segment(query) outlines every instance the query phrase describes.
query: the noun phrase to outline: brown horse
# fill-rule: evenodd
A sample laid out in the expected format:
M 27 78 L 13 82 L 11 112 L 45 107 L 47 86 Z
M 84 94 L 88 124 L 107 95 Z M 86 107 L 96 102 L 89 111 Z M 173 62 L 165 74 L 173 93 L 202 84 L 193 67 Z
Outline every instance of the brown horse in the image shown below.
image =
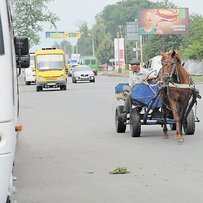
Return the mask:
M 193 91 L 194 84 L 190 75 L 181 64 L 181 60 L 179 55 L 177 51 L 171 50 L 168 52 L 161 52 L 162 57 L 161 61 L 162 67 L 159 72 L 157 77 L 158 81 L 161 85 L 160 97 L 162 102 L 163 125 L 163 133 L 164 138 L 168 138 L 167 130 L 167 118 L 172 118 L 175 120 L 176 132 L 176 141 L 180 142 L 184 141 L 182 130 L 183 123 L 185 118 L 185 114 L 189 104 L 190 100 L 194 94 Z

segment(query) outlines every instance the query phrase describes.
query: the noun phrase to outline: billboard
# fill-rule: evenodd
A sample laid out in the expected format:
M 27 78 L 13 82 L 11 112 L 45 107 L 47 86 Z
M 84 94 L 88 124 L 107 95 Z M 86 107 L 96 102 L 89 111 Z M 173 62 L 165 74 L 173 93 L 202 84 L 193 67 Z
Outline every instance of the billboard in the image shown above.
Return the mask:
M 80 32 L 46 32 L 46 38 L 75 38 L 79 39 L 80 37 Z
M 178 34 L 187 34 L 189 31 L 189 12 L 188 8 L 179 8 L 173 9 L 169 8 L 165 8 L 163 9 L 146 9 L 140 10 L 139 15 L 139 20 L 138 18 L 139 23 L 139 27 L 138 31 L 140 35 L 151 35 L 155 34 L 159 35 Z

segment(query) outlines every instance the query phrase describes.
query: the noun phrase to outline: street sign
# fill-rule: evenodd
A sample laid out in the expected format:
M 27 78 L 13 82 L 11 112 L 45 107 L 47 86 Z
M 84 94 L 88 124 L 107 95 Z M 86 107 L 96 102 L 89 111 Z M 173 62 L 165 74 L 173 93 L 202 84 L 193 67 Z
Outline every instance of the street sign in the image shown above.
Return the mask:
M 75 38 L 79 39 L 80 37 L 80 32 L 46 32 L 46 38 L 56 38 L 54 39 L 58 38 L 62 39 L 63 38 Z
M 133 46 L 133 52 L 138 51 L 140 51 L 140 48 L 134 48 Z
M 130 41 L 138 41 L 139 39 L 138 30 L 138 26 L 137 22 L 126 22 L 126 28 L 127 40 Z

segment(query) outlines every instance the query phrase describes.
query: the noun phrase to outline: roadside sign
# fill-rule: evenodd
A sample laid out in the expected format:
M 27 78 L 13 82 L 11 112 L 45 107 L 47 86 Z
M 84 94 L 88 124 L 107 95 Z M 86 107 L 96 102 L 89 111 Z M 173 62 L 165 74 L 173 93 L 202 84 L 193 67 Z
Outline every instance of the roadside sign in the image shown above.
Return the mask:
M 126 22 L 126 28 L 127 40 L 130 41 L 139 41 L 138 27 L 138 23 L 136 22 Z
M 47 39 L 48 38 L 62 38 L 60 39 L 65 38 L 75 38 L 79 39 L 80 37 L 80 32 L 46 32 L 45 34 Z

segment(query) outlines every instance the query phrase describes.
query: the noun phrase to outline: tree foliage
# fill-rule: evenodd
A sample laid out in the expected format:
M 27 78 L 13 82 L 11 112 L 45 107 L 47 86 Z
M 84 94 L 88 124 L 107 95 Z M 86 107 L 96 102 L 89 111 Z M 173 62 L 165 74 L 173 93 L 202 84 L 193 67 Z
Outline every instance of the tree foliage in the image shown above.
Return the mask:
M 55 41 L 54 42 L 52 46 L 53 48 L 57 48 L 62 49 L 64 50 L 65 54 L 70 55 L 72 52 L 72 48 L 71 43 L 66 40 L 63 40 L 59 43 Z
M 168 7 L 172 8 L 177 7 L 168 1 L 153 2 L 148 0 L 122 0 L 113 5 L 105 6 L 102 12 L 97 14 L 95 18 L 96 22 L 90 30 L 86 22 L 83 22 L 78 26 L 81 33 L 81 38 L 77 41 L 78 52 L 82 55 L 92 55 L 93 43 L 96 54 L 99 58 L 100 62 L 106 62 L 107 58 L 113 58 L 113 40 L 116 36 L 116 34 L 119 26 L 122 31 L 120 35 L 126 39 L 126 22 L 134 22 L 138 17 L 139 10 L 146 8 L 148 9 L 153 8 L 161 8 Z M 143 36 L 143 47 L 144 61 L 146 61 L 150 58 L 160 53 L 160 51 L 165 51 L 172 48 L 180 50 L 183 58 L 188 59 L 195 59 L 202 60 L 203 56 L 203 44 L 201 43 L 203 40 L 203 17 L 198 15 L 192 15 L 190 18 L 190 31 L 189 35 L 176 35 L 154 36 Z M 57 16 L 48 10 L 47 4 L 54 0 L 13 0 L 14 8 L 14 26 L 16 35 L 24 35 L 29 37 L 32 45 L 39 44 L 40 40 L 38 33 L 43 30 L 43 23 L 50 23 L 51 26 L 56 27 L 57 20 L 59 20 Z M 127 42 L 125 39 L 125 45 L 126 61 L 128 62 L 133 57 L 135 57 L 135 52 L 133 52 L 134 42 Z M 69 45 L 59 44 L 57 46 L 66 46 L 68 51 L 70 51 Z
M 202 60 L 203 58 L 203 31 L 203 17 L 199 15 L 192 15 L 190 18 L 190 33 L 188 37 L 186 38 L 187 44 L 187 46 L 184 46 L 182 50 L 182 56 L 187 59 L 189 59 Z
M 107 64 L 109 63 L 109 59 L 114 58 L 114 54 L 113 49 L 114 51 L 113 43 L 110 37 L 111 36 L 106 36 L 102 41 L 97 51 L 97 54 L 96 55 L 98 59 L 100 62 L 100 63 L 104 64 L 102 63 L 107 63 Z
M 79 30 L 81 34 L 81 36 L 77 43 L 79 53 L 83 56 L 87 56 L 92 55 L 91 50 L 92 50 L 91 45 L 92 47 L 91 42 L 91 36 L 90 31 L 86 22 L 82 22 L 79 26 Z
M 48 8 L 47 4 L 54 0 L 13 0 L 14 18 L 14 26 L 15 34 L 18 35 L 23 36 L 27 36 L 30 40 L 30 46 L 39 44 L 40 41 L 39 32 L 43 31 L 43 23 L 48 23 L 55 28 L 56 28 L 56 23 L 59 19 L 56 15 L 49 11 Z
M 202 16 L 195 15 L 190 17 L 190 31 L 189 35 L 175 35 L 153 36 L 143 36 L 143 54 L 145 62 L 156 55 L 157 55 L 162 51 L 166 51 L 170 49 L 177 49 L 181 51 L 181 55 L 185 58 L 196 59 L 200 60 L 203 58 L 202 54 L 203 50 L 203 43 L 199 43 L 203 41 L 203 25 Z M 128 0 L 119 2 L 115 5 L 106 6 L 100 15 L 103 19 L 106 28 L 106 32 L 111 34 L 111 37 L 114 38 L 116 34 L 116 26 L 122 25 L 123 31 L 123 35 L 125 38 L 125 26 L 126 22 L 131 22 L 138 18 L 138 14 L 140 9 L 147 8 L 147 9 L 154 8 L 164 8 L 166 7 L 173 8 L 177 7 L 173 3 L 169 2 L 158 2 L 154 3 L 147 0 Z M 133 43 L 129 44 L 128 42 L 128 50 L 126 50 L 130 53 L 126 58 L 128 62 L 131 56 L 132 58 L 131 52 L 132 48 L 134 47 Z

